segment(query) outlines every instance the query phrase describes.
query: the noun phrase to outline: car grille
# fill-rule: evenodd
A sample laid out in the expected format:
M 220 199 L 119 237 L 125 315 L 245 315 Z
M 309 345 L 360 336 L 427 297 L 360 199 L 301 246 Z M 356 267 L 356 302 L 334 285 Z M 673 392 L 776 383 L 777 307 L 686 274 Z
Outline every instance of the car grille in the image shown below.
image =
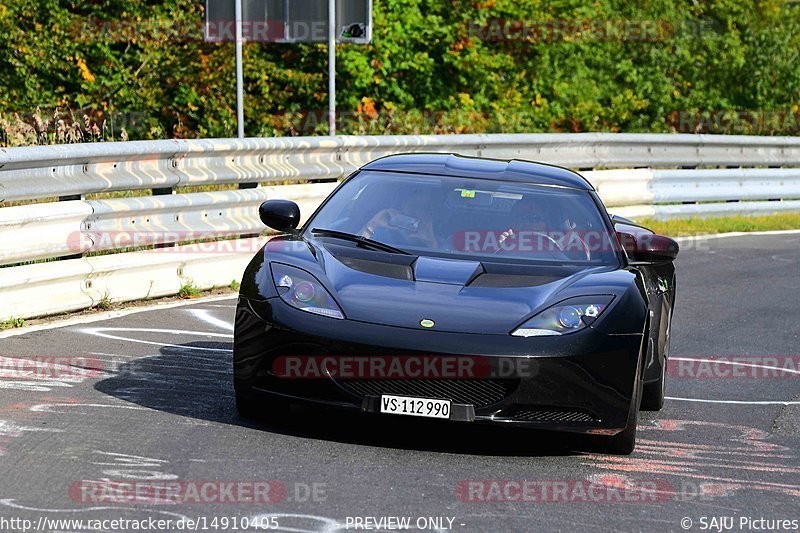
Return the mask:
M 379 396 L 383 394 L 450 400 L 455 403 L 472 405 L 477 408 L 484 407 L 501 402 L 514 391 L 518 384 L 518 380 L 474 379 L 359 379 L 355 380 L 337 380 L 338 384 L 347 391 L 359 397 L 372 396 Z
M 599 420 L 591 413 L 586 411 L 552 408 L 527 408 L 518 411 L 510 417 L 513 421 L 535 422 L 595 422 Z

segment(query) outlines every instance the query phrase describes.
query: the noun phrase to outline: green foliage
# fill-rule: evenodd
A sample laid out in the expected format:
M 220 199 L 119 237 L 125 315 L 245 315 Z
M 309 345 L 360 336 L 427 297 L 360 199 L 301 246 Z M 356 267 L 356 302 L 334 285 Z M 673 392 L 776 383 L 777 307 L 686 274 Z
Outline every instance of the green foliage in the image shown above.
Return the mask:
M 14 317 L 8 319 L 0 321 L 0 330 L 3 330 L 23 327 L 26 323 L 24 319 L 18 318 L 12 318 Z
M 338 46 L 339 131 L 356 134 L 586 131 L 751 133 L 800 135 L 800 3 L 777 0 L 650 0 L 646 2 L 555 0 L 375 0 L 373 44 Z M 233 43 L 203 43 L 203 1 L 189 0 L 0 0 L 0 145 L 103 140 L 234 136 L 235 118 Z M 250 43 L 245 45 L 247 135 L 256 136 L 321 134 L 326 132 L 326 54 L 325 45 Z M 502 32 L 518 20 L 527 31 Z
M 648 218 L 647 217 L 636 221 L 658 233 L 675 237 L 734 232 L 746 232 L 788 230 L 800 229 L 800 213 L 776 213 L 770 215 L 748 216 L 736 216 L 705 218 L 694 217 L 683 219 L 657 220 Z
M 202 291 L 194 285 L 194 284 L 190 279 L 181 286 L 178 292 L 178 297 L 182 299 L 189 299 L 196 298 L 200 296 Z
M 110 295 L 108 291 L 106 291 L 103 296 L 94 306 L 103 310 L 109 310 L 114 306 L 111 300 Z

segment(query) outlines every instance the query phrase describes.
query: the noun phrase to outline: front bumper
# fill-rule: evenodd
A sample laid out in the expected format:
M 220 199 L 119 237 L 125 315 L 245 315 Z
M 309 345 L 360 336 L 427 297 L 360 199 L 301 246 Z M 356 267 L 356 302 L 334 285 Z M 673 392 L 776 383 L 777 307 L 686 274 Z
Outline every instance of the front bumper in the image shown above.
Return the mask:
M 233 358 L 235 388 L 242 395 L 271 394 L 296 402 L 372 412 L 378 412 L 380 394 L 390 394 L 449 400 L 453 402 L 451 420 L 500 424 L 585 433 L 614 434 L 625 428 L 633 405 L 638 359 L 641 352 L 642 334 L 610 335 L 591 328 L 567 336 L 522 338 L 508 335 L 484 335 L 441 332 L 394 327 L 317 316 L 291 308 L 278 299 L 255 301 L 240 297 L 236 315 Z M 455 379 L 425 376 L 412 379 L 385 379 L 383 375 L 353 379 L 322 373 L 304 379 L 280 376 L 281 359 L 321 356 L 340 358 L 414 358 L 472 358 L 482 371 L 467 377 L 461 375 Z

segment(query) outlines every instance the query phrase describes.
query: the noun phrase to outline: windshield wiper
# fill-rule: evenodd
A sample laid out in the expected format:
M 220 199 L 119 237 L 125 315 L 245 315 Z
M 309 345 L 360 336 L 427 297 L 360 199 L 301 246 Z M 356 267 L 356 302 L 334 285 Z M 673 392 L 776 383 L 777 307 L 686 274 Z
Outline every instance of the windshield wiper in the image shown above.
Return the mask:
M 319 236 L 336 238 L 353 242 L 359 245 L 377 250 L 396 254 L 411 255 L 409 252 L 362 236 L 334 230 L 318 228 L 315 228 L 310 231 L 315 236 Z

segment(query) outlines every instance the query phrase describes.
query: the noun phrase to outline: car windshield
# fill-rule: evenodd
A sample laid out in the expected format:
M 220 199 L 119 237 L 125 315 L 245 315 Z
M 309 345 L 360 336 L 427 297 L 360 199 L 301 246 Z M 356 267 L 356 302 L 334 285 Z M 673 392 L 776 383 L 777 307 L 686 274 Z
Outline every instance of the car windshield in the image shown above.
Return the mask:
M 346 182 L 306 225 L 304 229 L 306 237 L 325 238 L 336 237 L 317 230 L 332 230 L 360 236 L 418 255 L 430 255 L 483 261 L 542 262 L 596 265 L 618 265 L 617 249 L 597 206 L 589 192 L 569 188 L 446 176 L 414 175 L 372 171 L 360 173 Z

